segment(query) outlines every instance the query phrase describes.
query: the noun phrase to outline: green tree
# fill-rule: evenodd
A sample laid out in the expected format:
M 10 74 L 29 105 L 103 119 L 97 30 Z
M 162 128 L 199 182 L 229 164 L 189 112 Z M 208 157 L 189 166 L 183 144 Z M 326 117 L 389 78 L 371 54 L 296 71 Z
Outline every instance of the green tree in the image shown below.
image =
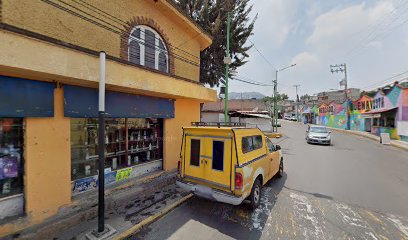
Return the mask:
M 200 56 L 201 60 L 200 73 L 200 82 L 207 83 L 211 86 L 219 85 L 219 81 L 225 78 L 225 65 L 223 61 L 226 49 L 227 21 L 227 12 L 230 11 L 231 20 L 230 35 L 230 51 L 233 61 L 229 68 L 235 70 L 247 62 L 246 58 L 249 57 L 248 50 L 253 46 L 247 43 L 248 39 L 253 33 L 254 25 L 256 18 L 252 19 L 248 18 L 253 6 L 249 4 L 249 0 L 173 0 L 181 9 L 195 21 L 206 31 L 211 34 L 213 38 L 213 42 L 211 46 L 201 52 Z

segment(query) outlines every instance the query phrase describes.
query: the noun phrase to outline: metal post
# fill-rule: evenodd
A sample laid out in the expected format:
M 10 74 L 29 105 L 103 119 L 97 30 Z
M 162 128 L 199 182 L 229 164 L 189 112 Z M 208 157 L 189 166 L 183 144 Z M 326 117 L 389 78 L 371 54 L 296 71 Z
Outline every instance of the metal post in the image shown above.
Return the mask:
M 99 86 L 99 97 L 98 118 L 99 122 L 98 143 L 98 152 L 99 156 L 98 169 L 98 232 L 103 232 L 105 227 L 104 220 L 104 188 L 105 182 L 104 173 L 105 151 L 105 70 L 106 56 L 105 52 L 100 52 L 100 69 L 99 76 L 100 74 Z
M 298 96 L 298 87 L 301 85 L 294 85 L 294 86 L 296 89 L 296 117 L 297 121 L 299 121 L 298 112 L 298 106 L 299 102 L 298 99 L 299 101 Z
M 227 61 L 226 66 L 225 83 L 226 88 L 225 93 L 225 108 L 224 119 L 224 123 L 227 124 L 228 122 L 228 84 L 229 68 L 229 64 Z M 226 56 L 229 57 L 230 57 L 229 45 L 230 37 L 230 13 L 228 10 L 227 17 L 227 43 Z
M 275 73 L 274 90 L 274 114 L 273 118 L 274 126 L 272 126 L 273 128 L 272 127 L 273 132 L 277 132 L 278 131 L 277 122 L 278 117 L 277 115 L 278 109 L 277 111 L 278 106 L 277 101 L 277 92 L 278 74 L 278 70 L 276 70 Z M 276 131 L 275 129 L 276 127 Z
M 347 68 L 345 63 L 344 65 L 345 81 L 345 90 L 346 106 L 346 115 L 347 121 L 346 130 L 350 130 L 350 120 L 349 103 L 348 93 L 347 76 Z

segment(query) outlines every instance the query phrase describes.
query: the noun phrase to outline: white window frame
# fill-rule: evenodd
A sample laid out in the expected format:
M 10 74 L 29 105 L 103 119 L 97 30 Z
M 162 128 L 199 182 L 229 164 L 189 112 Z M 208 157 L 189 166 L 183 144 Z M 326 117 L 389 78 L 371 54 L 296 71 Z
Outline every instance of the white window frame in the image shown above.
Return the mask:
M 145 43 L 145 30 L 148 30 L 154 33 L 155 37 L 155 65 L 154 69 L 159 70 L 159 55 L 162 51 L 158 49 L 160 49 L 159 44 L 159 40 L 161 40 L 163 44 L 164 48 L 164 52 L 166 57 L 166 71 L 164 72 L 168 73 L 169 71 L 169 59 L 168 50 L 165 42 L 157 31 L 150 27 L 145 25 L 138 25 L 131 30 L 128 41 L 128 59 L 130 62 L 130 45 L 131 41 L 135 41 L 139 44 L 140 50 L 140 65 L 146 66 L 145 65 Z M 140 39 L 133 39 L 132 33 L 138 29 L 140 29 Z

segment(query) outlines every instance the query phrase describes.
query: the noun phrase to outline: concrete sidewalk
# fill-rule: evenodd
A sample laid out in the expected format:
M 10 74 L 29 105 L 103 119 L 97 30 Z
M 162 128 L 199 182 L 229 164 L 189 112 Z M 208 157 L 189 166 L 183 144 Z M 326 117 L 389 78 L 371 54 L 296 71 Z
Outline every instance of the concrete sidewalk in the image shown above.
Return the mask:
M 161 172 L 155 174 L 142 177 L 143 178 L 129 180 L 125 183 L 106 190 L 105 203 L 105 223 L 113 227 L 118 232 L 109 239 L 118 239 L 125 238 L 128 232 L 135 232 L 145 224 L 147 224 L 164 214 L 179 204 L 189 197 L 190 194 L 178 188 L 175 183 L 176 172 Z M 86 239 L 85 235 L 97 227 L 97 191 L 90 191 L 92 192 L 81 194 L 78 198 L 74 198 L 72 205 L 60 211 L 56 216 L 39 225 L 34 226 L 6 238 L 7 239 Z
M 347 130 L 329 127 L 326 127 L 329 129 L 340 132 L 352 134 L 365 137 L 371 139 L 375 141 L 380 142 L 380 137 L 368 132 L 364 132 L 353 130 Z M 408 151 L 408 142 L 397 140 L 391 140 L 390 143 L 391 146 L 397 147 L 401 149 L 406 150 Z

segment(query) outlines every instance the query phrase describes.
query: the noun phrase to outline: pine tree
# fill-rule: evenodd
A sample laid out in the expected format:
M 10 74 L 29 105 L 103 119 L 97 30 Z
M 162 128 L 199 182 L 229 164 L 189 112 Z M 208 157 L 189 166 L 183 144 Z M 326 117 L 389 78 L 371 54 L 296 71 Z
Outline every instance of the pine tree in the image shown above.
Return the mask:
M 223 62 L 226 50 L 227 20 L 227 12 L 230 11 L 231 22 L 230 29 L 230 53 L 233 60 L 229 68 L 234 70 L 243 65 L 247 62 L 246 58 L 249 57 L 248 50 L 253 46 L 247 43 L 248 39 L 253 33 L 254 25 L 256 18 L 250 20 L 249 15 L 253 8 L 249 4 L 249 0 L 179 0 L 175 1 L 182 10 L 201 26 L 204 30 L 211 34 L 213 38 L 213 42 L 211 46 L 201 52 L 200 82 L 207 83 L 211 86 L 219 85 L 220 80 L 225 79 L 225 65 Z

